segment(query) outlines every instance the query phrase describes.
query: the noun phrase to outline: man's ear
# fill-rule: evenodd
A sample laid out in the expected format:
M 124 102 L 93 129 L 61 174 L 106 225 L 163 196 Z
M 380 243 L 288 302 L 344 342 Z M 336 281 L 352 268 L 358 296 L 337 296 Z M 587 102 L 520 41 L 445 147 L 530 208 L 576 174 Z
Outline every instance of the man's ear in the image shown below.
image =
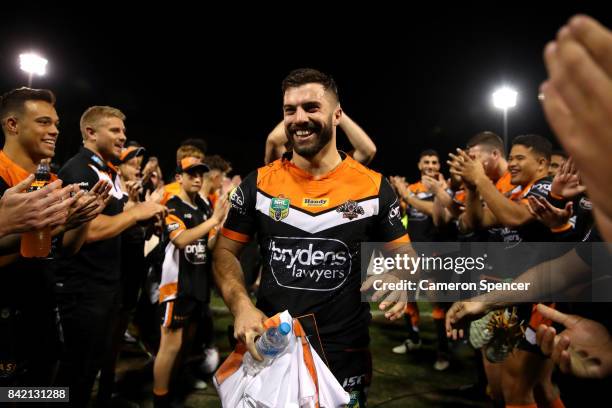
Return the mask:
M 333 124 L 334 126 L 338 126 L 340 123 L 340 122 L 343 112 L 341 107 L 339 103 L 334 111 L 334 117 Z
M 5 120 L 3 128 L 6 129 L 7 133 L 17 133 L 18 131 L 18 121 L 16 117 L 12 116 L 10 116 Z
M 182 179 L 181 174 L 176 174 L 175 176 L 175 180 L 176 182 L 180 182 Z
M 86 127 L 85 130 L 86 139 L 83 141 L 90 141 L 95 142 L 97 138 L 97 136 L 95 130 L 91 127 Z

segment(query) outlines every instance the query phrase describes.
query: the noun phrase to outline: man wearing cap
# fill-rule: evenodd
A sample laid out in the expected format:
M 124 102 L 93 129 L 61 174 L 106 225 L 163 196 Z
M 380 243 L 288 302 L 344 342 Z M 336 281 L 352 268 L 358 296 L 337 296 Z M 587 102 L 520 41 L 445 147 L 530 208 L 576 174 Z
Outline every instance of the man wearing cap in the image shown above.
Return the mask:
M 194 331 L 189 327 L 197 322 L 203 304 L 208 302 L 210 293 L 209 275 L 207 271 L 210 259 L 207 242 L 209 231 L 221 223 L 225 215 L 228 204 L 223 197 L 213 212 L 199 195 L 202 184 L 203 175 L 210 169 L 198 159 L 193 157 L 185 157 L 178 163 L 177 180 L 180 186 L 179 193 L 171 198 L 166 204 L 171 213 L 166 218 L 167 231 L 170 240 L 166 246 L 161 278 L 159 300 L 160 305 L 161 337 L 160 348 L 156 358 L 154 368 L 154 401 L 156 407 L 169 406 L 170 400 L 169 386 L 173 367 L 182 346 L 189 343 L 189 338 Z
M 138 222 L 164 215 L 165 207 L 155 203 L 140 203 L 124 211 L 121 199 L 123 194 L 113 182 L 116 172 L 110 162 L 119 158 L 126 139 L 123 113 L 118 109 L 106 106 L 95 106 L 87 109 L 81 117 L 80 128 L 83 138 L 83 146 L 77 154 L 64 165 L 58 174 L 66 183 L 76 183 L 84 190 L 89 190 L 100 180 L 106 180 L 113 184 L 110 201 L 103 212 L 91 221 L 85 243 L 76 255 L 62 258 L 55 265 L 56 293 L 64 339 L 64 350 L 62 354 L 56 380 L 56 385 L 70 387 L 70 405 L 77 407 L 87 406 L 94 381 L 110 343 L 112 318 L 117 308 L 119 291 L 121 256 L 121 233 Z
M 132 226 L 121 233 L 121 253 L 119 311 L 114 315 L 111 345 L 102 365 L 97 394 L 97 404 L 101 407 L 110 405 L 115 383 L 115 368 L 121 342 L 128 325 L 130 314 L 135 310 L 140 289 L 145 279 L 146 269 L 144 250 L 146 232 L 151 223 L 144 224 L 140 222 Z M 123 194 L 120 200 L 125 211 L 141 202 L 142 183 L 141 176 L 141 169 L 145 149 L 133 141 L 129 141 L 129 146 L 123 149 L 119 158 L 113 162 L 118 174 L 115 179 L 115 188 Z

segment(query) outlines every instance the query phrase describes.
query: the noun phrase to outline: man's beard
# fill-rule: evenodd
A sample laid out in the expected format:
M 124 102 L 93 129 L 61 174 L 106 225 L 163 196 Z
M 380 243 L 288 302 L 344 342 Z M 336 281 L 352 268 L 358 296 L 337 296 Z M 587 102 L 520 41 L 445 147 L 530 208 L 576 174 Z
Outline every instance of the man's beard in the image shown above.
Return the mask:
M 305 158 L 311 159 L 317 155 L 332 139 L 332 117 L 330 116 L 328 123 L 322 126 L 313 122 L 309 122 L 307 126 L 301 127 L 294 126 L 289 130 L 285 130 L 288 134 L 288 151 L 290 147 L 295 153 Z M 295 140 L 295 130 L 311 130 L 316 135 L 313 141 L 306 145 L 300 146 Z

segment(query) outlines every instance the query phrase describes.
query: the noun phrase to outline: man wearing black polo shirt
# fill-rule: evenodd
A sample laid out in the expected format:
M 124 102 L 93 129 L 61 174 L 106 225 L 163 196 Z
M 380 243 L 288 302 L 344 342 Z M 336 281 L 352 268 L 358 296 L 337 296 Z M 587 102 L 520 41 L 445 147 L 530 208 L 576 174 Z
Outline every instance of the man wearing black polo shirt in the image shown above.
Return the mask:
M 70 403 L 79 408 L 87 405 L 95 378 L 106 350 L 110 346 L 111 332 L 111 317 L 116 309 L 120 275 L 121 233 L 138 222 L 164 215 L 165 206 L 150 202 L 140 203 L 123 212 L 122 193 L 113 182 L 116 174 L 112 166 L 107 163 L 120 157 L 122 148 L 126 140 L 124 122 L 125 116 L 118 109 L 106 106 L 95 106 L 87 109 L 81 118 L 80 125 L 84 146 L 60 171 L 60 177 L 68 183 L 78 183 L 83 190 L 91 189 L 100 179 L 112 182 L 111 199 L 103 213 L 91 222 L 85 244 L 77 254 L 60 260 L 56 270 L 56 290 L 65 344 L 56 381 L 57 385 L 70 387 Z

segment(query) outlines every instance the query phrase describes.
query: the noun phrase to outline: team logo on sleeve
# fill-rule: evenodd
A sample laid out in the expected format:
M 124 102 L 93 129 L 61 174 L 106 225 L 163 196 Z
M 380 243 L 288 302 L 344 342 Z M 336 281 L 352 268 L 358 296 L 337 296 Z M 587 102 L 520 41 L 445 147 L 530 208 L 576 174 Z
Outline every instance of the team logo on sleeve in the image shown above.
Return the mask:
M 401 223 L 401 216 L 400 207 L 398 202 L 397 198 L 390 207 L 388 217 L 390 225 L 394 225 L 394 222 L 397 221 Z
M 244 194 L 239 185 L 230 192 L 229 197 L 231 207 L 237 210 L 240 214 L 244 215 L 246 212 L 244 205 L 245 205 Z
M 174 222 L 167 225 L 167 229 L 168 233 L 170 233 L 176 230 L 180 227 L 178 223 Z
M 343 218 L 348 218 L 346 219 L 352 220 L 356 218 L 360 215 L 364 215 L 364 209 L 356 201 L 349 200 L 336 209 L 337 213 L 342 213 Z
M 587 211 L 591 211 L 592 209 L 592 203 L 588 198 L 584 197 L 580 200 L 579 204 L 580 208 L 581 208 Z
M 290 204 L 290 200 L 288 198 L 284 198 L 281 194 L 281 196 L 277 197 L 271 199 L 270 203 L 269 212 L 269 216 L 276 221 L 280 221 L 288 216 Z

